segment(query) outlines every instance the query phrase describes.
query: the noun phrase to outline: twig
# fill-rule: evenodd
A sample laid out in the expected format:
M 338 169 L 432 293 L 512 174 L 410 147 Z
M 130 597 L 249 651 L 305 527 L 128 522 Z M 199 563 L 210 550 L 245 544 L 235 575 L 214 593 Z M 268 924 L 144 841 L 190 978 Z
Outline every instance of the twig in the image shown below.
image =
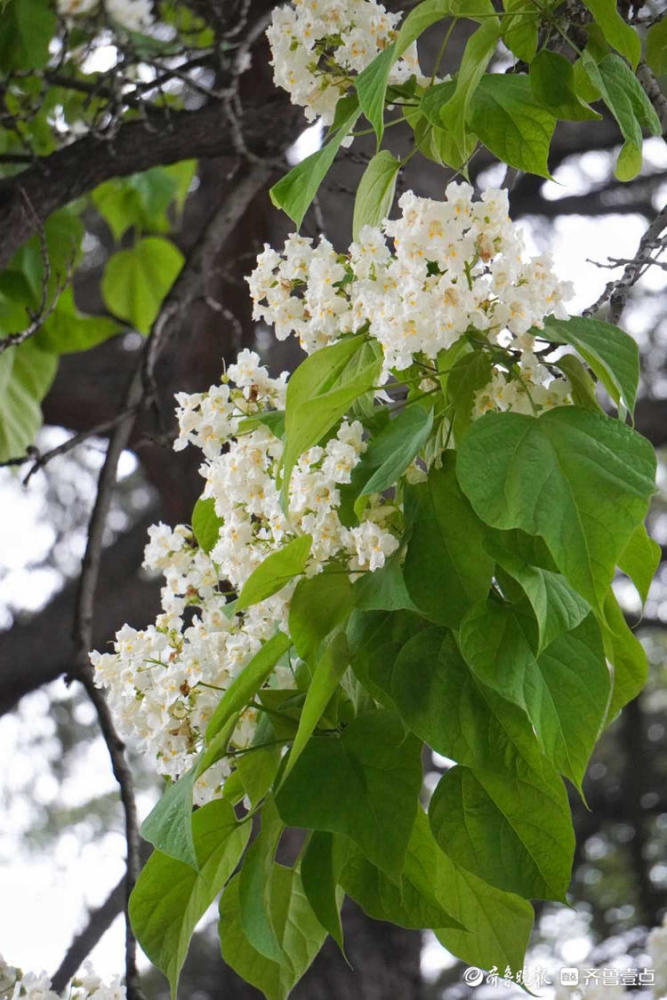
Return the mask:
M 656 250 L 660 254 L 665 247 L 665 241 L 659 238 L 667 226 L 667 206 L 666 204 L 649 225 L 641 239 L 637 251 L 634 256 L 626 265 L 620 278 L 607 284 L 603 292 L 596 302 L 584 311 L 582 315 L 587 316 L 598 311 L 608 300 L 609 304 L 609 322 L 616 324 L 621 316 L 631 288 L 639 278 L 648 264 L 653 261 L 653 254 Z
M 101 423 L 87 430 L 75 434 L 59 445 L 42 454 L 36 447 L 32 446 L 27 449 L 25 455 L 11 458 L 0 462 L 0 467 L 20 466 L 29 462 L 34 463 L 23 480 L 23 485 L 27 486 L 32 476 L 54 458 L 70 451 L 89 438 L 100 435 L 104 435 L 118 425 L 122 420 L 138 411 L 139 407 L 135 407 L 130 411 L 123 411 L 110 420 Z
M 51 267 L 46 236 L 43 227 L 27 194 L 24 189 L 20 187 L 21 194 L 30 213 L 36 222 L 40 243 L 40 251 L 43 270 L 41 286 L 41 297 L 39 306 L 36 312 L 26 308 L 29 321 L 28 326 L 19 332 L 10 333 L 0 340 L 0 355 L 11 347 L 16 347 L 25 342 L 37 332 L 55 309 L 62 293 L 69 282 L 71 275 L 71 267 L 68 267 L 67 275 L 63 283 L 58 276 L 57 285 L 52 300 L 48 303 L 49 293 L 49 284 L 51 277 Z

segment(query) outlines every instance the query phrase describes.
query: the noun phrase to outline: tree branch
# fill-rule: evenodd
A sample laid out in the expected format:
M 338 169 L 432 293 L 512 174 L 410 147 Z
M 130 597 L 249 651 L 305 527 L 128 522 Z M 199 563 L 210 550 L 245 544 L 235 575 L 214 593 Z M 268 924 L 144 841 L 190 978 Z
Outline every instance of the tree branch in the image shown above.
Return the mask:
M 52 212 L 111 178 L 126 176 L 155 166 L 168 164 L 189 158 L 225 157 L 227 170 L 232 169 L 238 158 L 233 142 L 230 125 L 221 102 L 213 102 L 194 112 L 147 108 L 145 119 L 123 123 L 112 137 L 102 138 L 90 135 L 38 160 L 35 165 L 9 179 L 0 181 L 0 228 L 4 234 L 0 250 L 0 269 L 4 268 L 14 253 L 38 228 Z M 253 155 L 271 164 L 278 158 L 296 135 L 302 117 L 300 109 L 290 105 L 286 95 L 278 94 L 275 98 L 258 106 L 246 105 L 244 109 L 243 134 L 246 147 Z M 26 197 L 35 211 L 26 211 Z
M 651 222 L 641 239 L 634 257 L 627 263 L 620 278 L 608 283 L 598 300 L 583 312 L 585 316 L 595 313 L 608 301 L 609 305 L 609 322 L 617 324 L 625 306 L 630 290 L 653 259 L 653 254 L 659 255 L 665 247 L 666 241 L 660 238 L 667 225 L 667 206 L 666 204 Z

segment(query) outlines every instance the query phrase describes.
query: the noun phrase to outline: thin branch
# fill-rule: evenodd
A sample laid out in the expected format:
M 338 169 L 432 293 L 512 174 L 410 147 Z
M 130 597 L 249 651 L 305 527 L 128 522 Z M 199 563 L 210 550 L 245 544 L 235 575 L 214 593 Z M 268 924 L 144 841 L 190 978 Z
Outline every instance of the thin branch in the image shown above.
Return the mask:
M 111 925 L 117 916 L 122 912 L 125 893 L 125 877 L 123 877 L 114 888 L 102 905 L 91 912 L 86 927 L 73 939 L 67 952 L 52 978 L 52 988 L 54 992 L 60 994 Z
M 614 324 L 618 322 L 625 306 L 630 290 L 639 278 L 650 262 L 665 248 L 665 241 L 659 237 L 667 227 L 667 205 L 665 205 L 652 221 L 641 238 L 637 251 L 634 256 L 626 265 L 620 278 L 607 284 L 603 292 L 596 302 L 584 311 L 583 315 L 587 316 L 598 311 L 604 303 L 609 302 L 609 321 Z
M 105 435 L 127 417 L 137 413 L 139 407 L 135 407 L 130 411 L 123 411 L 111 419 L 94 426 L 87 430 L 75 434 L 64 442 L 46 452 L 42 453 L 34 446 L 28 448 L 25 455 L 11 458 L 0 462 L 0 467 L 20 466 L 29 462 L 34 463 L 23 480 L 23 485 L 27 486 L 32 476 L 54 458 L 67 453 L 91 437 Z
M 49 303 L 49 286 L 51 278 L 51 265 L 45 231 L 38 218 L 26 192 L 20 189 L 28 210 L 35 220 L 38 228 L 42 266 L 41 295 L 40 303 L 36 311 L 26 308 L 29 322 L 27 327 L 20 331 L 8 334 L 0 340 L 0 356 L 9 348 L 18 346 L 26 341 L 35 334 L 54 311 L 63 292 L 71 277 L 71 265 L 67 271 L 67 275 L 64 281 L 57 279 L 57 286 Z

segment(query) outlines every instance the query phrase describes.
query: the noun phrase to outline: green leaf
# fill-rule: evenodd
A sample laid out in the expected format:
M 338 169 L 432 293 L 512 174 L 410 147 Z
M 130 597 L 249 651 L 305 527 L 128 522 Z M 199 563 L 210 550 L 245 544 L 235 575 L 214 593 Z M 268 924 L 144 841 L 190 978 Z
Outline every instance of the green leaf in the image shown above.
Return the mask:
M 641 524 L 636 528 L 621 555 L 618 562 L 619 568 L 634 582 L 643 604 L 647 600 L 649 589 L 661 560 L 661 546 L 649 537 L 645 525 Z
M 591 81 L 599 91 L 605 103 L 616 120 L 626 143 L 631 148 L 623 154 L 621 166 L 624 179 L 630 179 L 628 164 L 637 161 L 631 147 L 639 150 L 642 145 L 642 127 L 653 135 L 660 135 L 662 130 L 660 120 L 637 78 L 624 60 L 613 53 L 605 55 L 598 65 L 587 48 L 582 55 L 583 65 Z
M 640 173 L 642 164 L 643 155 L 642 148 L 631 141 L 626 141 L 620 150 L 614 170 L 614 174 L 619 181 L 626 182 L 632 180 Z
M 295 589 L 290 602 L 289 617 L 289 632 L 298 655 L 308 662 L 315 657 L 322 641 L 334 628 L 348 617 L 353 605 L 353 589 L 346 574 L 338 571 L 339 567 L 335 567 L 331 573 L 326 570 L 313 577 L 300 580 Z
M 494 965 L 503 970 L 507 965 L 513 970 L 522 969 L 533 920 L 533 911 L 530 904 L 516 895 L 499 890 L 458 866 L 439 849 L 430 830 L 427 818 L 419 809 L 406 857 L 405 873 L 422 892 L 430 891 L 465 928 L 436 928 L 436 936 L 447 949 L 466 963 L 489 969 Z
M 410 487 L 405 491 L 416 509 L 412 535 L 409 541 L 404 567 L 405 582 L 411 598 L 426 616 L 436 623 L 456 627 L 471 605 L 483 599 L 489 591 L 494 563 L 484 548 L 484 529 L 460 490 L 455 475 L 453 453 L 445 453 L 442 470 L 432 469 L 426 482 Z
M 150 237 L 141 240 L 132 249 L 122 250 L 111 256 L 106 265 L 101 285 L 103 297 L 108 309 L 115 315 L 133 324 L 140 333 L 147 334 L 157 316 L 163 300 L 181 269 L 184 258 L 180 251 L 168 240 L 158 237 Z
M 357 241 L 364 225 L 376 226 L 389 215 L 393 202 L 397 176 L 402 164 L 387 150 L 381 150 L 372 157 L 360 180 L 355 197 L 353 220 L 353 239 Z
M 629 627 L 611 588 L 604 604 L 604 621 L 602 629 L 605 653 L 613 669 L 612 692 L 606 720 L 609 724 L 627 703 L 636 697 L 646 682 L 648 671 L 647 657 L 643 647 Z
M 298 729 L 293 741 L 281 781 L 282 786 L 296 765 L 300 756 L 304 751 L 330 700 L 338 686 L 343 673 L 349 664 L 350 654 L 345 634 L 337 629 L 326 645 L 315 667 L 300 717 Z
M 275 869 L 273 857 L 284 828 L 274 806 L 271 802 L 262 809 L 262 828 L 251 844 L 245 856 L 239 879 L 240 921 L 248 943 L 265 958 L 285 968 L 290 969 L 290 958 L 283 948 L 272 918 L 272 875 Z
M 447 397 L 453 405 L 453 415 L 452 419 L 456 441 L 460 441 L 472 421 L 472 412 L 476 394 L 490 382 L 493 372 L 493 366 L 488 353 L 481 351 L 471 351 L 458 359 L 453 366 L 447 380 Z
M 486 541 L 487 549 L 501 567 L 519 584 L 531 606 L 537 623 L 539 641 L 537 652 L 541 651 L 560 635 L 577 627 L 590 612 L 590 606 L 572 589 L 563 576 L 525 562 L 501 532 L 489 532 Z
M 667 74 L 667 18 L 662 18 L 648 29 L 646 36 L 646 42 L 645 55 L 646 61 L 650 67 L 657 76 L 662 76 Z
M 166 212 L 169 206 L 176 199 L 181 206 L 189 187 L 197 162 L 189 160 L 166 167 L 157 167 L 123 178 L 117 177 L 105 182 L 92 192 L 92 201 L 109 226 L 116 241 L 120 240 L 125 231 L 131 227 L 144 232 L 167 232 L 172 226 Z
M 192 527 L 195 538 L 200 548 L 206 553 L 210 553 L 216 544 L 223 521 L 215 512 L 215 499 L 200 497 L 195 504 L 192 515 Z
M 293 539 L 280 549 L 269 554 L 263 561 L 250 575 L 241 590 L 235 606 L 237 612 L 262 601 L 279 591 L 292 579 L 303 572 L 311 550 L 312 536 L 306 533 Z
M 560 571 L 593 607 L 600 609 L 620 556 L 638 524 L 645 519 L 649 498 L 654 491 L 655 458 L 651 444 L 622 423 L 603 415 L 573 407 L 556 407 L 537 418 L 514 413 L 487 414 L 475 422 L 461 443 L 458 454 L 457 471 L 459 482 L 477 514 L 488 524 L 501 529 L 517 528 L 543 537 Z
M 637 345 L 633 338 L 612 324 L 585 317 L 572 317 L 567 320 L 561 320 L 548 316 L 544 323 L 544 338 L 553 342 L 572 345 L 602 382 L 617 406 L 621 403 L 630 412 L 634 410 L 639 374 L 639 357 Z
M 503 0 L 505 15 L 502 19 L 502 27 L 501 36 L 504 43 L 517 58 L 527 63 L 531 63 L 537 50 L 538 36 L 539 10 L 525 0 Z
M 283 632 L 278 633 L 267 641 L 247 664 L 225 692 L 209 721 L 206 732 L 206 740 L 210 743 L 224 727 L 230 719 L 245 707 L 263 684 L 280 658 L 290 648 L 291 640 Z
M 286 442 L 283 457 L 283 493 L 286 497 L 292 470 L 302 452 L 316 443 L 336 424 L 356 399 L 375 385 L 381 369 L 381 349 L 376 341 L 369 342 L 363 334 L 357 334 L 315 352 L 299 365 L 288 382 L 286 400 Z
M 295 223 L 299 227 L 322 181 L 333 163 L 341 143 L 353 127 L 361 112 L 355 100 L 349 112 L 333 136 L 323 147 L 300 162 L 271 188 L 269 194 L 274 205 L 285 212 Z
M 322 946 L 326 932 L 317 919 L 306 897 L 298 870 L 275 864 L 273 868 L 270 883 L 271 919 L 283 953 L 290 956 L 290 965 L 273 962 L 254 949 L 244 933 L 240 918 L 239 875 L 232 879 L 221 897 L 219 931 L 223 959 L 243 979 L 259 989 L 268 1000 L 285 1000 L 292 988 L 305 972 Z
M 575 406 L 596 411 L 601 410 L 595 391 L 595 383 L 583 363 L 573 354 L 564 354 L 555 363 L 568 379 L 570 384 L 572 397 Z
M 199 864 L 194 843 L 192 825 L 192 796 L 193 788 L 198 776 L 196 764 L 190 770 L 168 787 L 141 826 L 141 836 L 164 854 L 189 866 L 196 871 Z
M 543 49 L 533 60 L 530 67 L 530 84 L 534 98 L 558 119 L 576 121 L 594 119 L 598 120 L 602 117 L 577 96 L 573 65 L 563 56 L 558 53 Z
M 357 77 L 355 81 L 355 86 L 359 101 L 359 106 L 376 133 L 378 146 L 382 140 L 384 129 L 384 107 L 388 79 L 391 68 L 398 57 L 396 44 L 392 44 L 379 53 L 373 60 Z
M 470 37 L 465 46 L 456 80 L 456 88 L 454 94 L 440 110 L 440 120 L 442 125 L 451 132 L 459 148 L 463 149 L 466 139 L 466 123 L 471 102 L 497 44 L 500 33 L 500 24 L 497 18 L 487 18 Z
M 385 562 L 383 569 L 362 575 L 353 585 L 354 606 L 360 610 L 371 611 L 396 611 L 405 609 L 412 611 L 418 610 L 409 595 L 406 587 L 401 564 L 401 556 L 397 552 Z
M 616 0 L 583 0 L 585 6 L 590 11 L 608 43 L 619 52 L 626 57 L 633 69 L 636 69 L 641 55 L 641 41 L 635 29 L 626 23 L 618 11 Z
M 341 897 L 342 893 L 338 888 L 340 860 L 339 864 L 335 864 L 333 850 L 333 838 L 330 833 L 314 832 L 311 837 L 301 861 L 301 877 L 304 891 L 313 910 L 320 923 L 334 939 L 340 949 L 344 951 L 343 933 L 340 916 Z
M 0 13 L 0 70 L 7 73 L 16 70 L 36 70 L 46 66 L 49 58 L 49 46 L 57 26 L 55 14 L 47 0 L 9 0 Z
M 413 405 L 405 408 L 376 435 L 368 443 L 367 448 L 353 472 L 353 481 L 357 484 L 361 484 L 359 495 L 364 496 L 385 491 L 397 483 L 403 473 L 423 448 L 431 432 L 433 424 L 433 411 L 418 405 Z
M 410 875 L 420 862 L 407 854 L 404 873 L 395 881 L 391 879 L 359 853 L 355 853 L 342 870 L 340 880 L 345 892 L 361 906 L 365 913 L 373 919 L 385 921 L 409 929 L 422 931 L 427 928 L 462 927 L 460 923 L 446 909 L 446 900 L 438 900 L 425 879 L 418 879 L 419 885 L 412 881 Z
M 154 852 L 140 874 L 130 899 L 129 912 L 134 932 L 145 953 L 170 981 L 172 997 L 176 997 L 179 976 L 195 926 L 233 873 L 247 841 L 251 827 L 250 823 L 239 824 L 230 805 L 217 799 L 197 811 L 193 817 L 193 836 L 199 871 L 158 851 Z
M 526 711 L 533 725 L 546 755 L 579 789 L 587 762 L 604 720 L 610 687 L 610 677 L 605 661 L 600 631 L 592 615 L 574 630 L 561 635 L 537 658 L 534 651 L 533 620 L 520 605 L 507 606 L 490 601 L 471 612 L 462 623 L 460 631 L 461 652 L 471 669 L 481 681 Z M 576 714 L 571 710 L 576 703 Z
M 435 789 L 429 807 L 429 820 L 434 837 L 444 852 L 464 868 L 498 888 L 530 898 L 553 899 L 565 902 L 565 894 L 570 882 L 574 845 L 574 838 L 567 795 L 563 783 L 558 779 L 548 788 L 528 769 L 518 777 L 456 766 L 445 773 Z
M 0 356 L 0 461 L 21 456 L 34 441 L 35 436 L 42 424 L 42 414 L 40 404 L 55 376 L 58 363 L 55 354 L 41 350 L 31 339 L 17 346 L 8 348 Z
M 533 98 L 530 83 L 527 76 L 492 74 L 482 78 L 471 101 L 469 123 L 471 129 L 491 152 L 503 162 L 514 168 L 546 177 L 550 176 L 547 164 L 549 148 L 556 121 L 555 117 Z
M 380 710 L 357 717 L 339 736 L 313 736 L 277 797 L 278 809 L 285 824 L 347 835 L 358 844 L 367 858 L 383 870 L 396 874 L 400 872 L 416 811 L 421 783 L 421 743 L 406 733 L 394 713 Z
M 63 354 L 87 350 L 121 331 L 121 326 L 117 321 L 105 316 L 86 315 L 78 310 L 74 301 L 73 291 L 71 286 L 64 289 L 60 296 L 55 310 L 46 320 L 34 339 L 37 346 L 47 351 Z

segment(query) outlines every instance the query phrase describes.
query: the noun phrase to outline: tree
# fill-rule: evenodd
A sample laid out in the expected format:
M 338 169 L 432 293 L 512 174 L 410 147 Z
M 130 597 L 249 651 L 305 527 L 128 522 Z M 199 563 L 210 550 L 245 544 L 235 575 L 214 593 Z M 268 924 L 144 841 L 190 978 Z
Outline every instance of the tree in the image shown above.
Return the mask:
M 270 996 L 283 996 L 305 971 L 328 931 L 342 944 L 338 912 L 344 891 L 374 917 L 408 928 L 434 927 L 451 950 L 470 963 L 519 968 L 532 917 L 525 898 L 564 898 L 574 844 L 562 774 L 578 789 L 596 736 L 642 686 L 646 661 L 609 587 L 619 565 L 645 599 L 659 553 L 642 526 L 655 480 L 652 449 L 628 423 L 637 395 L 638 349 L 616 325 L 631 288 L 664 248 L 665 209 L 652 218 L 636 254 L 589 312 L 608 315 L 565 318 L 563 289 L 544 260 L 527 261 L 507 216 L 506 189 L 511 187 L 515 212 L 546 210 L 540 181 L 568 153 L 620 144 L 615 176 L 646 207 L 646 180 L 638 181 L 643 131 L 661 134 L 666 105 L 655 76 L 664 70 L 664 22 L 648 11 L 597 3 L 560 6 L 424 1 L 400 19 L 362 2 L 311 15 L 288 7 L 274 13 L 270 30 L 276 81 L 329 128 L 323 145 L 283 177 L 282 155 L 300 130 L 300 114 L 270 82 L 264 34 L 272 4 L 61 4 L 57 18 L 40 0 L 12 0 L 1 14 L 5 87 L 3 214 L 3 459 L 34 474 L 54 456 L 28 451 L 61 354 L 67 354 L 44 404 L 45 417 L 77 431 L 60 453 L 92 434 L 109 435 L 80 578 L 43 615 L 74 616 L 73 647 L 28 624 L 7 635 L 2 705 L 62 672 L 83 684 L 98 713 L 125 807 L 130 904 L 126 975 L 128 996 L 139 996 L 132 930 L 175 987 L 194 918 L 222 888 L 222 952 L 228 964 Z M 131 776 L 108 704 L 88 661 L 128 615 L 109 601 L 146 531 L 143 523 L 113 545 L 107 578 L 100 576 L 104 532 L 120 453 L 134 446 L 178 529 L 153 529 L 148 561 L 168 577 L 158 628 L 119 633 L 117 652 L 94 661 L 124 726 L 139 729 L 172 784 L 141 830 L 157 850 L 142 872 Z M 332 206 L 315 198 L 338 153 L 353 137 L 362 139 L 333 184 L 344 189 L 357 162 L 350 254 L 289 238 L 282 253 L 266 249 L 249 279 L 253 313 L 242 280 L 262 235 L 279 236 L 266 211 L 266 191 L 296 225 Z M 211 302 L 241 346 L 258 318 L 274 325 L 281 340 L 296 332 L 307 355 L 284 388 L 247 350 L 208 394 L 220 348 L 209 328 Z M 474 179 L 495 160 L 507 167 L 505 189 L 473 202 L 468 187 L 450 184 L 444 202 L 404 194 L 392 212 L 395 188 L 423 177 L 424 164 Z M 180 476 L 195 484 L 196 457 L 174 467 L 164 459 L 166 399 L 185 388 L 176 445 L 195 444 L 205 452 L 207 491 L 173 489 Z M 372 972 L 378 995 L 418 989 L 418 938 L 397 933 L 386 985 Z M 442 776 L 426 816 L 419 803 L 424 745 L 458 762 Z M 154 616 L 155 588 L 136 580 L 131 590 L 136 625 Z M 84 231 L 102 244 L 103 273 L 85 268 Z M 501 40 L 514 59 L 509 72 L 486 72 Z M 77 376 L 99 364 L 109 391 L 83 387 Z M 122 352 L 122 333 L 130 328 L 147 337 L 139 353 Z M 202 673 L 211 628 L 225 657 Z M 347 990 L 348 974 L 337 957 L 333 996 Z M 283 834 L 285 826 L 312 831 L 304 845 Z M 223 308 L 210 284 L 222 261 Z M 184 209 L 178 246 L 165 236 Z M 200 159 L 199 191 L 185 204 L 196 166 Z M 112 30 L 111 68 L 98 68 Z M 596 380 L 607 392 L 610 417 L 597 400 Z M 445 53 L 455 79 L 437 78 Z M 464 719 L 446 707 L 466 704 Z M 558 121 L 579 123 L 552 134 Z

